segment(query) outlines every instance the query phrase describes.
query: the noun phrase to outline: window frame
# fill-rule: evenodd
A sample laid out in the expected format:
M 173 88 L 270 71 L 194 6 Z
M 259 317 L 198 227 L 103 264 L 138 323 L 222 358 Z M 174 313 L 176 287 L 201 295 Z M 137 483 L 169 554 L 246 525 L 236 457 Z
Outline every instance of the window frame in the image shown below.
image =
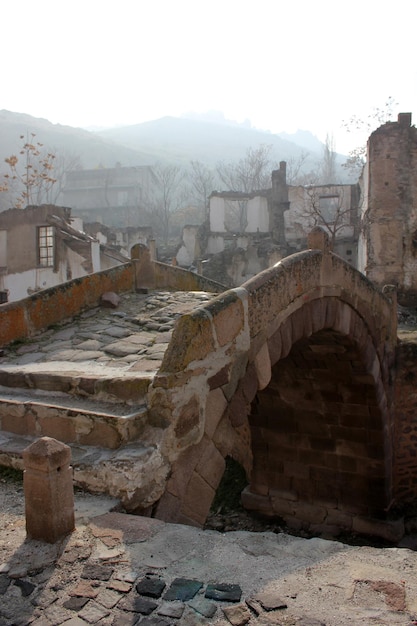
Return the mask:
M 37 261 L 38 267 L 42 268 L 55 267 L 55 227 L 50 225 L 43 225 L 37 227 Z

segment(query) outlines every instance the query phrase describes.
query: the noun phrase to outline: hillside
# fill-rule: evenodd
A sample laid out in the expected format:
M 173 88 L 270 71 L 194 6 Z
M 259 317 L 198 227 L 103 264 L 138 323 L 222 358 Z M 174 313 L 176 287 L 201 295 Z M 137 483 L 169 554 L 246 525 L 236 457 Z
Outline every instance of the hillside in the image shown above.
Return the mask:
M 3 163 L 5 158 L 18 152 L 22 144 L 19 136 L 35 133 L 35 141 L 39 141 L 49 150 L 64 155 L 79 156 L 83 168 L 94 168 L 100 165 L 107 167 L 114 167 L 117 161 L 125 165 L 146 165 L 155 160 L 151 156 L 129 148 L 119 145 L 96 134 L 82 129 L 58 124 L 53 124 L 47 120 L 33 117 L 27 114 L 10 112 L 5 110 L 0 110 L 0 163 Z
M 279 135 L 240 124 L 225 121 L 167 117 L 144 123 L 92 132 L 84 129 L 57 124 L 22 113 L 16 113 L 0 110 L 0 165 L 7 156 L 17 153 L 22 144 L 20 136 L 35 133 L 35 141 L 41 142 L 47 149 L 65 157 L 79 157 L 82 168 L 113 167 L 119 162 L 122 166 L 152 165 L 158 162 L 187 166 L 191 160 L 198 160 L 212 168 L 220 162 L 235 162 L 243 157 L 249 148 L 258 148 L 261 144 L 272 145 L 271 160 L 276 165 L 282 160 L 295 161 L 304 153 L 309 155 L 303 167 L 305 171 L 315 170 L 322 155 L 323 144 L 308 131 L 298 131 L 292 135 L 283 133 Z M 344 156 L 338 154 L 337 161 L 339 165 L 346 160 Z M 346 175 L 341 173 L 341 179 Z
M 296 159 L 304 149 L 310 152 L 313 161 L 321 156 L 319 151 L 312 151 L 278 135 L 240 125 L 235 125 L 191 119 L 169 117 L 165 117 L 160 119 L 136 125 L 99 131 L 100 136 L 118 143 L 135 150 L 142 150 L 149 154 L 153 154 L 155 159 L 179 162 L 185 164 L 192 160 L 198 160 L 205 163 L 209 166 L 214 166 L 220 161 L 232 162 L 241 158 L 249 147 L 255 148 L 262 144 L 272 145 L 271 157 L 273 161 Z

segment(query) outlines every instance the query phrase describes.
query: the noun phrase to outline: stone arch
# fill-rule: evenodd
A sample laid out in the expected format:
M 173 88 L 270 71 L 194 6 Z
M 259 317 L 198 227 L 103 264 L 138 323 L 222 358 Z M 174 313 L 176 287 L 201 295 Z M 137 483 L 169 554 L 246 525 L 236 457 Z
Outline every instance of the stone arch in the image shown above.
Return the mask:
M 231 456 L 245 468 L 249 476 L 256 476 L 258 450 L 253 445 L 253 401 L 264 390 L 270 390 L 278 367 L 294 349 L 306 349 L 325 340 L 353 353 L 372 391 L 378 428 L 365 428 L 378 434 L 380 450 L 374 477 L 378 481 L 379 496 L 376 504 L 345 518 L 346 508 L 342 501 L 326 509 L 322 520 L 330 527 L 353 528 L 361 521 L 365 527 L 370 514 L 382 518 L 384 507 L 389 507 L 391 495 L 392 455 L 390 434 L 392 427 L 392 385 L 390 374 L 394 358 L 396 338 L 396 319 L 395 298 L 382 293 L 354 268 L 329 251 L 309 250 L 286 258 L 238 288 L 226 292 L 179 320 L 161 368 L 150 390 L 150 414 L 154 424 L 165 429 L 160 448 L 161 454 L 171 468 L 165 491 L 153 510 L 156 516 L 166 520 L 203 525 L 224 470 L 226 456 Z M 253 509 L 256 495 L 258 509 L 272 513 L 268 482 L 251 493 Z M 301 507 L 291 504 L 292 518 L 312 526 L 317 518 L 302 520 Z M 311 494 L 300 491 L 292 496 L 307 506 Z M 368 525 L 373 533 L 380 534 L 373 519 Z
M 374 531 L 377 535 L 392 501 L 392 422 L 389 398 L 386 393 L 383 378 L 384 374 L 367 324 L 351 306 L 336 298 L 329 297 L 310 302 L 290 314 L 268 341 L 271 364 L 271 380 L 266 388 L 258 390 L 252 401 L 249 417 L 253 463 L 250 484 L 242 498 L 247 508 L 284 518 L 289 525 L 315 531 L 367 531 L 373 525 L 368 521 L 375 518 Z

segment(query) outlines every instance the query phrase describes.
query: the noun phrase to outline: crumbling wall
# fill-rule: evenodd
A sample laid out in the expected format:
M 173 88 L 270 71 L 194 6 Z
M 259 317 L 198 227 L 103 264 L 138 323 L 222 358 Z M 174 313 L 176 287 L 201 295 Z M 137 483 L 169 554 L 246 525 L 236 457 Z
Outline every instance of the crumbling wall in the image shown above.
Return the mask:
M 400 113 L 397 122 L 388 122 L 372 133 L 368 141 L 367 210 L 363 217 L 363 224 L 366 253 L 364 272 L 376 285 L 393 284 L 397 286 L 399 303 L 410 306 L 417 304 L 417 129 L 411 125 L 411 113 Z

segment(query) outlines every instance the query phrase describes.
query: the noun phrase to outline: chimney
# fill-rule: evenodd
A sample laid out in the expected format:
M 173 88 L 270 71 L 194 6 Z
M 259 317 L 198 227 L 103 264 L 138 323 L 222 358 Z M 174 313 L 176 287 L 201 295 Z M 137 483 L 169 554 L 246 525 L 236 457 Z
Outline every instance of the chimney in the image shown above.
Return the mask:
M 401 127 L 406 128 L 410 127 L 411 125 L 412 119 L 412 115 L 411 111 L 406 113 L 399 113 L 398 116 L 398 122 Z

